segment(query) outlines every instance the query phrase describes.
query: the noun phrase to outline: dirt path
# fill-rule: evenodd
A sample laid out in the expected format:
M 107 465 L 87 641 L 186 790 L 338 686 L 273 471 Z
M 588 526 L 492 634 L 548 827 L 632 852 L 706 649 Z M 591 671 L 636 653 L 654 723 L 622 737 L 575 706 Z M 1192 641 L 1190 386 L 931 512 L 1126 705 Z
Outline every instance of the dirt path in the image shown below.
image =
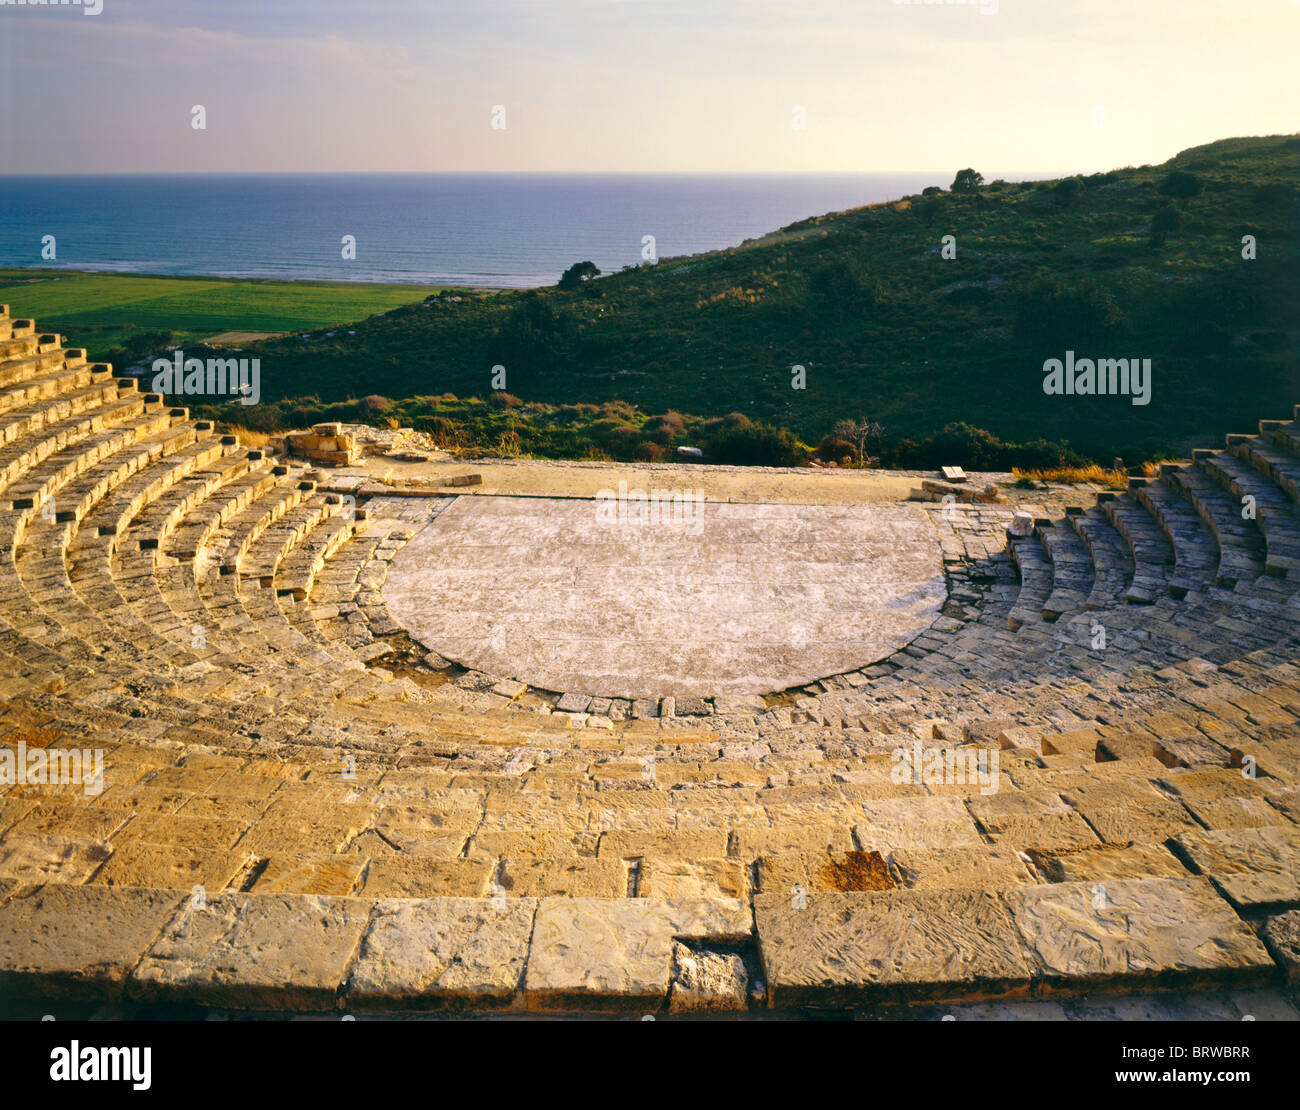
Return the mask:
M 481 474 L 483 484 L 455 490 L 463 494 L 505 496 L 594 497 L 602 489 L 618 490 L 621 481 L 630 489 L 703 490 L 705 500 L 740 503 L 837 504 L 900 500 L 925 477 L 938 476 L 923 472 L 756 468 L 674 464 L 634 464 L 532 460 L 464 460 L 451 458 L 405 463 L 378 457 L 366 459 L 363 469 L 376 479 L 388 475 L 393 479 L 445 479 L 461 474 Z M 971 475 L 973 485 L 1009 477 L 1000 475 Z

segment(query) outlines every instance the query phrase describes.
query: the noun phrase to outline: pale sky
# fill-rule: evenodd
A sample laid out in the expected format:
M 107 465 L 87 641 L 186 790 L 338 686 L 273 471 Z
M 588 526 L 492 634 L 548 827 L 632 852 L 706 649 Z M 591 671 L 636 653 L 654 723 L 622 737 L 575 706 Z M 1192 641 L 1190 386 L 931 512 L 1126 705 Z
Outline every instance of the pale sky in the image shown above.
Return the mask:
M 0 173 L 263 171 L 895 171 L 961 167 L 1073 173 L 1162 161 L 1184 148 L 1224 137 L 1300 130 L 1295 54 L 1300 38 L 1300 0 L 996 0 L 940 4 L 861 0 L 103 0 L 98 16 L 77 7 L 17 7 L 0 3 Z M 192 106 L 206 108 L 207 130 L 191 128 Z M 490 126 L 496 105 L 505 107 L 505 129 Z M 806 128 L 792 127 L 796 107 L 805 110 Z

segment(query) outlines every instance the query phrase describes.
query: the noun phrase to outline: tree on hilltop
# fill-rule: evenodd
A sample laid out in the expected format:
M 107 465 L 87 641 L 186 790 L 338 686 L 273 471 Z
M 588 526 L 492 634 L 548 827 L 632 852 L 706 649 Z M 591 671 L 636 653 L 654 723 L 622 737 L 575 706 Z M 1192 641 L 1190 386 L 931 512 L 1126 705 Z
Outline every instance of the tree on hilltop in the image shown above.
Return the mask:
M 592 261 L 583 261 L 574 264 L 563 273 L 557 287 L 562 290 L 571 290 L 579 288 L 587 281 L 599 275 L 600 271 Z
M 956 193 L 977 193 L 984 182 L 983 176 L 972 168 L 959 170 L 949 191 Z

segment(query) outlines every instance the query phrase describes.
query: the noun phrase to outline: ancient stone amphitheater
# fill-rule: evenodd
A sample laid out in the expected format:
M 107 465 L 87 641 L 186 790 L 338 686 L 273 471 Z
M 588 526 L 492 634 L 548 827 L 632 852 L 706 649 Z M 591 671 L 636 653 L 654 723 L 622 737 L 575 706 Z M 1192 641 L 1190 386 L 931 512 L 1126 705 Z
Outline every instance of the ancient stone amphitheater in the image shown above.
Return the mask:
M 188 1004 L 256 1010 L 754 1012 L 1071 998 L 1101 991 L 1285 989 L 1300 969 L 1300 665 L 1300 423 L 1274 420 L 1115 496 L 1079 489 L 1007 490 L 1007 503 L 897 501 L 898 520 L 923 527 L 941 587 L 923 623 L 859 661 L 785 690 L 587 689 L 553 688 L 505 661 L 493 673 L 441 660 L 392 618 L 384 584 L 407 544 L 480 497 L 411 496 L 277 460 L 168 405 L 4 309 L 0 319 L 0 752 L 12 753 L 0 795 L 0 992 L 39 1003 Z M 32 754 L 102 750 L 101 782 L 42 781 Z M 797 595 L 817 645 L 818 592 Z M 775 664 L 798 674 L 804 645 L 797 639 Z M 1013 514 L 1031 507 L 1030 535 L 1010 535 Z

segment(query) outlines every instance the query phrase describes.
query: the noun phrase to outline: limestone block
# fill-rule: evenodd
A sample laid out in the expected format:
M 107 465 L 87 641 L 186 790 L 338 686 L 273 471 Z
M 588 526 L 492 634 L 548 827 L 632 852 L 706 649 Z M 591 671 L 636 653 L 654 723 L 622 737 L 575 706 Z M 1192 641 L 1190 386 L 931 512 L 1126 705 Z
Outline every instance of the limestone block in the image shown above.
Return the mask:
M 77 886 L 49 884 L 23 897 L 13 891 L 0 906 L 0 992 L 49 998 L 107 999 L 120 996 L 128 974 L 179 907 L 183 895 L 168 890 L 116 890 L 101 886 Z
M 731 1012 L 743 1011 L 747 1008 L 750 984 L 749 974 L 742 957 L 734 953 L 699 951 L 675 941 L 673 945 L 673 975 L 668 1009 L 674 1013 Z
M 385 900 L 378 902 L 345 989 L 344 1007 L 359 1009 L 415 1008 L 420 1009 L 489 1008 L 508 1004 L 516 993 L 523 975 L 537 902 L 533 899 L 437 898 L 417 901 Z
M 1294 983 L 1300 982 L 1300 909 L 1269 917 L 1261 931 L 1261 937 L 1278 963 L 1282 967 L 1289 982 Z
M 862 802 L 864 820 L 853 828 L 855 840 L 862 850 L 886 853 L 902 849 L 962 847 L 977 847 L 985 843 L 964 804 L 957 797 L 925 795 L 918 793 L 914 796 L 875 799 Z
M 84 882 L 109 859 L 113 850 L 107 842 L 77 839 L 55 835 L 29 836 L 12 835 L 0 840 L 0 876 L 31 884 L 50 882 L 77 884 Z M 133 884 L 138 885 L 164 885 L 160 884 Z
M 771 1007 L 810 1005 L 845 1006 L 876 1002 L 998 997 L 1025 993 L 1030 978 L 1021 940 L 1005 904 L 992 893 L 973 890 L 900 890 L 891 892 L 810 894 L 801 900 L 784 895 L 761 894 L 755 898 L 755 921 Z
M 1003 894 L 1029 951 L 1031 967 L 1052 988 L 1084 989 L 1120 981 L 1135 988 L 1144 981 L 1192 987 L 1209 984 L 1231 975 L 1234 983 L 1260 982 L 1274 970 L 1272 960 L 1246 924 L 1202 877 L 1045 884 L 1016 888 Z
M 1197 869 L 1212 880 L 1234 904 L 1243 909 L 1266 905 L 1300 901 L 1300 828 L 1273 826 L 1256 828 L 1240 828 L 1189 832 L 1178 837 L 1177 842 Z
M 750 905 L 742 900 L 686 900 L 628 899 L 614 900 L 546 898 L 539 905 L 528 957 L 524 1001 L 530 1009 L 581 1007 L 658 1010 L 668 997 L 672 971 L 672 943 L 676 939 L 740 942 L 750 935 L 752 927 Z
M 150 948 L 131 977 L 130 994 L 143 999 L 256 1009 L 328 1010 L 335 1008 L 337 991 L 358 948 L 369 919 L 372 902 L 351 898 L 330 898 L 313 895 L 225 893 L 197 908 L 188 901 Z

